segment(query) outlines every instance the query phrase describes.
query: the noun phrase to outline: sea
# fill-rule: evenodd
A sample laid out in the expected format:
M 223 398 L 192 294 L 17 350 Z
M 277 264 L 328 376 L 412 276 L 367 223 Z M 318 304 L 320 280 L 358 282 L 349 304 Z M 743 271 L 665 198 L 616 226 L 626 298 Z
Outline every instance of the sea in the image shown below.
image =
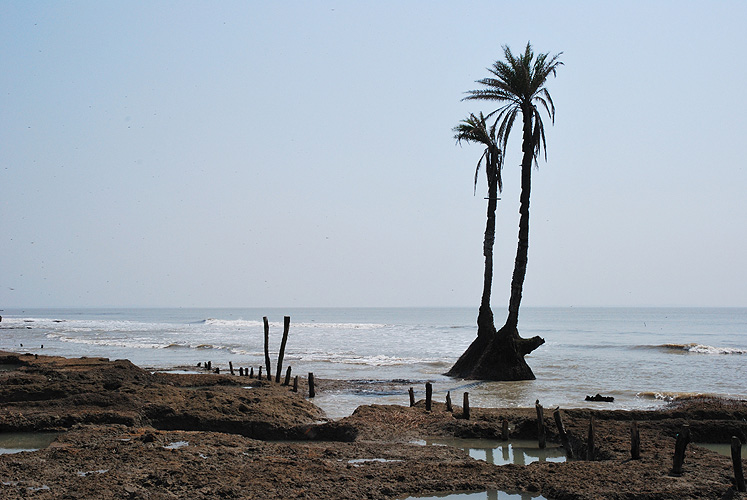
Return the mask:
M 258 369 L 264 365 L 264 317 L 269 318 L 269 344 L 274 375 L 283 332 L 284 316 L 291 317 L 283 368 L 290 366 L 294 375 L 350 381 L 327 391 L 318 391 L 314 401 L 331 419 L 350 415 L 358 406 L 372 404 L 409 404 L 408 387 L 413 387 L 418 398 L 424 397 L 426 381 L 433 383 L 434 399 L 443 400 L 448 392 L 457 405 L 468 391 L 472 407 L 531 407 L 538 399 L 545 407 L 631 409 L 656 408 L 678 399 L 702 395 L 747 399 L 747 308 L 522 308 L 518 327 L 523 337 L 541 336 L 547 342 L 526 358 L 537 380 L 514 382 L 484 382 L 453 379 L 443 375 L 476 337 L 476 308 L 290 308 L 44 309 L 5 309 L 0 312 L 0 350 L 71 357 L 102 357 L 128 360 L 150 371 L 199 372 L 197 365 L 208 362 L 226 372 L 228 365 Z M 586 402 L 586 397 L 598 394 L 615 398 L 613 402 Z M 503 318 L 501 311 L 495 310 L 496 322 Z

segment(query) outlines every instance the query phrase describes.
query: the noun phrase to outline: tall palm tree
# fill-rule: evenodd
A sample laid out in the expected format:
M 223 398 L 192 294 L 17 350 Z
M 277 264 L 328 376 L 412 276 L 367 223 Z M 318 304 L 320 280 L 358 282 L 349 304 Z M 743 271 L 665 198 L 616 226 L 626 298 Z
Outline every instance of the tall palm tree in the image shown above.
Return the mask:
M 537 337 L 526 339 L 520 337 L 518 331 L 518 317 L 526 271 L 529 242 L 529 209 L 531 186 L 531 169 L 541 151 L 546 152 L 544 125 L 540 111 L 543 108 L 554 122 L 555 108 L 551 97 L 545 86 L 550 75 L 555 76 L 557 68 L 564 63 L 558 61 L 561 53 L 551 56 L 547 53 L 535 55 L 529 42 L 524 52 L 516 57 L 507 46 L 503 47 L 505 59 L 497 61 L 488 70 L 493 76 L 477 81 L 484 88 L 470 91 L 464 100 L 483 100 L 500 102 L 500 107 L 487 116 L 495 116 L 502 148 L 504 152 L 517 115 L 521 114 L 523 127 L 522 146 L 520 214 L 518 244 L 511 286 L 508 315 L 505 325 L 497 332 L 492 342 L 487 343 L 475 341 L 449 371 L 449 375 L 480 379 L 507 380 L 535 379 L 534 375 L 523 357 L 544 343 L 544 339 Z
M 495 132 L 496 126 L 495 122 L 490 128 L 486 124 L 486 119 L 481 112 L 478 116 L 472 114 L 466 119 L 461 121 L 453 130 L 458 144 L 464 142 L 484 145 L 485 149 L 478 161 L 475 172 L 474 185 L 476 190 L 480 170 L 484 159 L 485 166 L 484 170 L 486 175 L 488 187 L 488 200 L 487 219 L 483 247 L 483 253 L 485 258 L 483 292 L 477 321 L 478 327 L 478 336 L 482 337 L 495 335 L 494 319 L 490 304 L 493 274 L 493 250 L 495 239 L 496 211 L 497 207 L 498 193 L 502 191 L 502 152 L 498 144 Z

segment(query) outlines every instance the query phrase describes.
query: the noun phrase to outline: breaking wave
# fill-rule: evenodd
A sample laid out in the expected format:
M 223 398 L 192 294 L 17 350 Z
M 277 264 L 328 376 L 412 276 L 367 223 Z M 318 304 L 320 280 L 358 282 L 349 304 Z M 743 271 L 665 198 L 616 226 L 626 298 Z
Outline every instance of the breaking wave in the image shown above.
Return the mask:
M 722 354 L 726 355 L 733 354 L 747 354 L 747 349 L 724 347 L 717 347 L 695 343 L 679 344 L 670 343 L 654 346 L 645 346 L 666 351 L 695 353 L 702 354 Z
M 400 357 L 381 355 L 371 355 L 373 356 L 358 355 L 352 352 L 336 353 L 320 353 L 305 353 L 297 357 L 302 361 L 309 362 L 325 362 L 350 365 L 381 366 L 397 366 L 402 365 L 426 363 L 426 364 L 434 362 L 434 360 L 408 357 Z
M 655 391 L 648 391 L 644 392 L 640 392 L 636 394 L 636 398 L 651 400 L 668 402 L 683 401 L 694 399 L 709 398 L 716 398 L 725 397 L 722 395 L 709 393 L 689 392 L 677 392 Z
M 312 329 L 316 328 L 320 329 L 341 330 L 368 330 L 380 328 L 387 326 L 383 324 L 369 323 L 341 323 L 315 322 L 311 322 L 291 323 L 291 330 L 295 327 L 307 329 Z M 264 328 L 263 321 L 236 319 L 229 320 L 210 318 L 197 322 L 201 324 L 226 328 L 242 329 L 243 328 L 260 329 Z M 282 322 L 271 322 L 268 323 L 273 329 L 280 328 L 284 326 Z

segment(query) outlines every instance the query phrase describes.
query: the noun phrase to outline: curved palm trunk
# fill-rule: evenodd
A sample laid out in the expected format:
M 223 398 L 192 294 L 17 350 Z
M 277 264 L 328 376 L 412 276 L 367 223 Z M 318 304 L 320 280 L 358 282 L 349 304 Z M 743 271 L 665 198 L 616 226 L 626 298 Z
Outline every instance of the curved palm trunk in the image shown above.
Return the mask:
M 482 334 L 478 326 L 478 336 L 446 375 L 470 379 L 489 380 L 532 380 L 536 378 L 523 357 L 544 343 L 544 339 L 538 336 L 528 339 L 520 338 L 517 327 L 518 316 L 527 264 L 529 233 L 529 205 L 531 186 L 531 170 L 534 148 L 532 129 L 531 110 L 522 110 L 524 121 L 522 171 L 522 181 L 520 203 L 519 241 L 512 280 L 508 319 L 503 327 L 492 335 Z M 491 245 L 490 275 L 492 281 L 492 243 Z M 478 323 L 485 302 L 485 288 Z M 486 255 L 486 281 L 488 270 L 488 260 Z M 493 218 L 493 237 L 495 228 L 495 222 Z M 486 244 L 488 234 L 486 228 Z
M 495 333 L 494 318 L 490 304 L 490 300 L 492 291 L 493 267 L 493 250 L 495 239 L 495 235 L 497 200 L 498 193 L 497 184 L 497 169 L 496 160 L 494 160 L 486 167 L 488 179 L 488 198 L 487 219 L 483 247 L 483 253 L 485 258 L 483 292 L 477 321 L 478 327 L 478 337 L 484 337 L 491 338 Z
M 534 152 L 534 144 L 532 133 L 531 111 L 523 109 L 523 141 L 522 146 L 523 154 L 521 168 L 520 218 L 519 225 L 518 244 L 511 284 L 511 290 L 508 316 L 504 328 L 516 330 L 518 325 L 519 309 L 521 301 L 528 259 L 529 237 L 529 212 L 531 185 L 531 170 Z

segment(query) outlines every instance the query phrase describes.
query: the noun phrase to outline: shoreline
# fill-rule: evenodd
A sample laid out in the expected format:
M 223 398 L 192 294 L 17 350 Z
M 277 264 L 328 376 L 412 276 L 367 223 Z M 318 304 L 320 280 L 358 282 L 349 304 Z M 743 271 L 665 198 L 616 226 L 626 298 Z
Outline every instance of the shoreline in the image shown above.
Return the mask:
M 467 420 L 458 405 L 449 413 L 442 402 L 434 402 L 430 413 L 421 399 L 414 406 L 364 405 L 347 417 L 331 421 L 303 393 L 305 385 L 296 393 L 279 384 L 230 375 L 150 373 L 125 360 L 110 361 L 104 358 L 61 358 L 0 352 L 0 398 L 0 432 L 62 432 L 48 449 L 0 456 L 0 495 L 6 499 L 25 498 L 31 493 L 38 498 L 86 497 L 91 498 L 362 498 L 391 499 L 436 492 L 493 490 L 525 492 L 555 500 L 607 498 L 674 499 L 747 498 L 731 490 L 731 459 L 696 445 L 687 448 L 683 475 L 671 475 L 674 437 L 687 422 L 695 442 L 727 442 L 733 434 L 744 441 L 747 430 L 747 401 L 698 398 L 654 410 L 560 409 L 573 454 L 585 457 L 589 418 L 595 417 L 596 435 L 593 461 L 537 462 L 527 465 L 494 465 L 470 457 L 466 451 L 450 446 L 423 446 L 417 442 L 435 437 L 500 439 L 503 419 L 510 423 L 511 439 L 538 440 L 535 408 L 472 408 Z M 641 460 L 630 460 L 630 420 L 637 420 L 641 436 Z M 549 444 L 560 442 L 549 407 L 543 416 Z M 322 391 L 350 381 L 319 381 Z

